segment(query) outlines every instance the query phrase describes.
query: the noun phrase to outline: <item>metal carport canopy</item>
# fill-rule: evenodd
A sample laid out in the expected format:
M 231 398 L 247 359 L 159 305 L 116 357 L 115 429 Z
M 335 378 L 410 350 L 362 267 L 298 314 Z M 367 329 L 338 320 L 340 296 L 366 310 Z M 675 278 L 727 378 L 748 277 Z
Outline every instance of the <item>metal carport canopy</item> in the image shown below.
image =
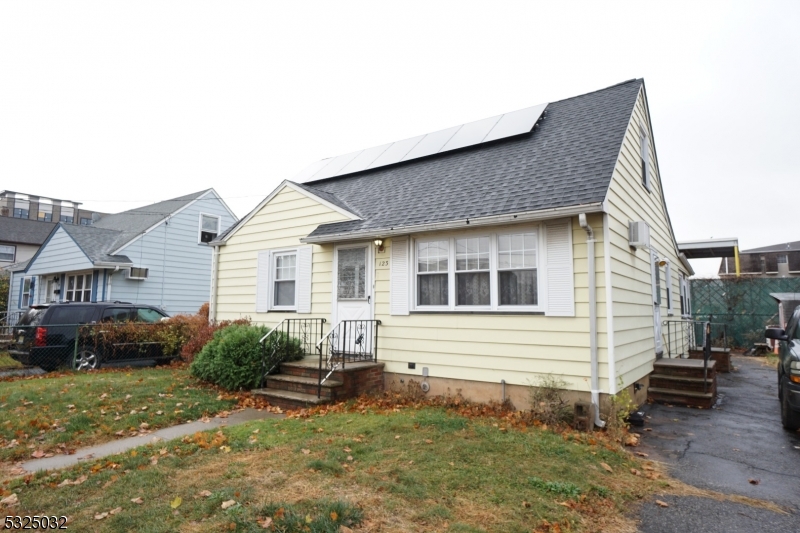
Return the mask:
M 692 259 L 734 257 L 738 254 L 738 238 L 719 238 L 717 239 L 698 240 L 678 242 L 677 244 L 679 251 L 683 253 L 688 259 Z

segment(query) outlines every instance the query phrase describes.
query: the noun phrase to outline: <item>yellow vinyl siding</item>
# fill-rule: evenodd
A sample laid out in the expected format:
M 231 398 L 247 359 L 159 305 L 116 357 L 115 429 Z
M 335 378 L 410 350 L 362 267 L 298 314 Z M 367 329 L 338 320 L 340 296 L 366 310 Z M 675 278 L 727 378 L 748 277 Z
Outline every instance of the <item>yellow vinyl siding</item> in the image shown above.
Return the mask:
M 553 317 L 525 314 L 513 315 L 482 313 L 469 314 L 449 313 L 413 313 L 408 316 L 391 316 L 389 306 L 389 266 L 379 266 L 390 257 L 391 240 L 387 241 L 385 252 L 376 255 L 375 317 L 382 321 L 379 332 L 379 359 L 386 364 L 386 372 L 421 376 L 422 366 L 429 369 L 430 377 L 492 382 L 503 380 L 510 385 L 526 385 L 534 381 L 538 375 L 551 374 L 564 379 L 572 390 L 589 391 L 590 374 L 588 285 L 586 247 L 586 233 L 580 228 L 577 217 L 572 220 L 573 258 L 576 317 Z M 601 390 L 608 391 L 608 360 L 605 312 L 605 287 L 602 215 L 589 215 L 589 221 L 595 230 L 598 297 L 598 323 L 599 369 Z M 408 369 L 408 362 L 416 362 L 416 369 Z M 506 228 L 491 228 L 484 231 L 499 231 Z
M 651 243 L 662 258 L 669 258 L 672 274 L 671 278 L 673 317 L 667 315 L 665 267 L 661 267 L 662 292 L 661 321 L 680 318 L 679 272 L 687 273 L 677 256 L 676 246 L 665 210 L 652 133 L 643 94 L 640 93 L 629 124 L 607 196 L 612 282 L 615 372 L 624 387 L 651 373 L 655 350 L 650 255 L 648 250 L 641 248 L 633 252 L 628 243 L 628 221 L 645 220 L 650 227 Z M 642 184 L 639 123 L 645 125 L 650 145 L 650 193 Z
M 330 321 L 332 284 L 331 280 L 333 251 L 333 245 L 313 246 L 312 273 L 311 314 L 302 314 L 282 312 L 256 313 L 256 276 L 257 256 L 259 251 L 301 245 L 300 238 L 305 237 L 321 224 L 347 220 L 342 214 L 286 186 L 264 206 L 220 248 L 218 269 L 217 320 L 231 320 L 247 316 L 257 323 L 273 326 L 285 318 L 324 318 Z

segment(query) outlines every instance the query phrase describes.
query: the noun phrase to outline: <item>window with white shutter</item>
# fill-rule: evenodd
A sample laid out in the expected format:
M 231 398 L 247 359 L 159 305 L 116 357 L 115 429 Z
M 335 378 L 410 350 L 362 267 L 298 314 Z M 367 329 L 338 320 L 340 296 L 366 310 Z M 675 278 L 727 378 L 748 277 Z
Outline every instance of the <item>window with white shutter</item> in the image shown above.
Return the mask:
M 409 315 L 409 263 L 408 238 L 393 238 L 391 243 L 390 254 L 391 252 L 390 273 L 390 315 Z
M 256 299 L 256 312 L 283 311 L 295 311 L 299 313 L 311 313 L 312 246 L 302 246 L 296 248 L 261 251 L 258 255 Z
M 547 299 L 547 308 L 546 315 L 551 316 L 575 316 L 574 286 L 572 248 L 572 229 L 570 220 L 548 222 L 546 226 L 546 247 L 547 265 L 546 269 L 547 279 L 546 287 Z

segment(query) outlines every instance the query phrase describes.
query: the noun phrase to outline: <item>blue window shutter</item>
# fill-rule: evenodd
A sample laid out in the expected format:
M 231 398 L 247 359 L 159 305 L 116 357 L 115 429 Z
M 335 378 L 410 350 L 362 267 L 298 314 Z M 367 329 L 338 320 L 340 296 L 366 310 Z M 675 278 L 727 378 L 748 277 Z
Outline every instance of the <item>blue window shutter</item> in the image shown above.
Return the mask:
M 18 302 L 18 309 L 22 309 L 22 299 L 24 283 L 24 276 L 23 276 L 20 281 L 19 299 Z

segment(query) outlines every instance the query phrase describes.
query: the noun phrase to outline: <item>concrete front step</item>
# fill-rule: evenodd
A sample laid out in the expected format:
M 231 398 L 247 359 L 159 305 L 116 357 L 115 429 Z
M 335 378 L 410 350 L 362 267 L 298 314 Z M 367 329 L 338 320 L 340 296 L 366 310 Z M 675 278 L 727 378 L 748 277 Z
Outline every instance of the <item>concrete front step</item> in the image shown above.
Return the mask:
M 318 390 L 318 379 L 309 377 L 287 374 L 278 374 L 268 376 L 266 380 L 266 388 L 271 389 L 290 391 L 316 395 Z M 336 399 L 336 389 L 343 387 L 343 382 L 330 378 L 322 384 L 321 391 L 322 397 Z
M 650 374 L 650 387 L 660 389 L 670 389 L 693 392 L 715 392 L 715 379 L 704 379 L 701 377 L 694 377 L 678 376 L 666 374 L 654 374 Z
M 282 409 L 289 410 L 312 407 L 331 403 L 331 398 L 319 398 L 314 394 L 266 388 L 267 389 L 255 389 L 251 391 L 254 395 L 264 397 L 271 405 L 281 407 Z
M 714 405 L 715 399 L 715 394 L 711 392 L 705 393 L 681 390 L 650 387 L 648 390 L 648 399 L 655 402 L 705 408 L 710 408 Z

